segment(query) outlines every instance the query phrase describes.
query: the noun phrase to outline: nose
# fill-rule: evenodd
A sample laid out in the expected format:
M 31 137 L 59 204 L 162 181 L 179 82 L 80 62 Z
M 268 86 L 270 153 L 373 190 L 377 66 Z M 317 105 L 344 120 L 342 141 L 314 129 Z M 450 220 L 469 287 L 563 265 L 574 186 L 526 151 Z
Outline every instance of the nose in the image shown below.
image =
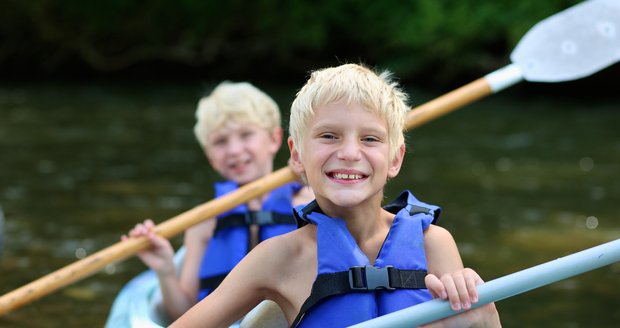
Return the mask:
M 342 160 L 349 161 L 357 161 L 361 159 L 361 151 L 359 142 L 357 140 L 350 138 L 345 138 L 342 143 L 340 148 L 338 151 L 338 158 Z
M 242 140 L 239 138 L 234 136 L 230 136 L 230 137 L 227 144 L 227 149 L 226 149 L 228 154 L 236 154 L 241 152 L 244 146 Z

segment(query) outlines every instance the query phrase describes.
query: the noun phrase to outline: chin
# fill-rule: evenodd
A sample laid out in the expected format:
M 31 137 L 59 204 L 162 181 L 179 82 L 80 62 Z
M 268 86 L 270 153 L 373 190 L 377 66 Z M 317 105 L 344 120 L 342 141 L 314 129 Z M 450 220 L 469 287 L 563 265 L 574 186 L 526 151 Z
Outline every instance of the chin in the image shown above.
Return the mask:
M 378 191 L 376 190 L 351 190 L 347 191 L 335 192 L 331 195 L 334 203 L 340 206 L 345 207 L 362 206 L 373 202 L 378 199 L 380 204 L 383 196 L 382 189 Z
M 243 178 L 235 177 L 235 178 L 231 180 L 233 181 L 239 185 L 244 185 L 254 181 L 257 179 Z
M 239 175 L 235 175 L 233 178 L 229 179 L 240 185 L 244 185 L 245 184 L 250 183 L 262 177 L 262 175 L 245 173 L 246 174 Z
M 329 196 L 330 201 L 335 205 L 341 207 L 346 208 L 358 206 L 364 202 L 368 200 L 368 197 L 364 197 L 360 195 L 352 195 L 345 193 L 339 193 L 330 197 Z

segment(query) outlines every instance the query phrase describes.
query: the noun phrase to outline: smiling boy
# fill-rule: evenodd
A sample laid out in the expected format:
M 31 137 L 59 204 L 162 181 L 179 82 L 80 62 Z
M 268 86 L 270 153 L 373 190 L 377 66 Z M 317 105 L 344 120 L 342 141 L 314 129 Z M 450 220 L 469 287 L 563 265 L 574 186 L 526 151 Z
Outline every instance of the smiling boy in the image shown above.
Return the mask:
M 380 75 L 361 65 L 347 64 L 314 72 L 306 84 L 299 92 L 291 107 L 289 147 L 294 171 L 305 178 L 317 198 L 309 204 L 295 208 L 299 229 L 263 242 L 244 258 L 215 291 L 174 323 L 172 327 L 224 327 L 233 322 L 262 300 L 269 299 L 279 304 L 288 322 L 295 327 L 345 327 L 437 297 L 448 299 L 455 310 L 468 309 L 477 301 L 476 285 L 483 282 L 473 270 L 464 268 L 455 242 L 448 231 L 433 224 L 439 215 L 439 208 L 420 202 L 409 192 L 404 192 L 393 204 L 381 207 L 386 180 L 396 177 L 401 167 L 405 152 L 403 129 L 407 110 L 406 97 L 386 72 Z M 444 327 L 500 327 L 499 317 L 493 303 L 430 325 Z
M 163 298 L 163 307 L 169 319 L 175 319 L 216 288 L 227 273 L 257 244 L 266 239 L 295 229 L 295 222 L 292 213 L 293 206 L 312 200 L 311 190 L 296 183 L 289 183 L 264 196 L 252 200 L 211 220 L 207 220 L 188 229 L 184 236 L 185 256 L 179 275 L 173 263 L 173 249 L 169 242 L 153 232 L 154 224 L 150 219 L 137 225 L 127 234 L 132 237 L 148 236 L 152 247 L 137 254 L 142 261 L 156 272 Z M 210 164 L 226 181 L 216 182 L 214 187 L 216 197 L 235 190 L 239 187 L 269 174 L 273 171 L 273 162 L 282 142 L 282 132 L 279 108 L 273 99 L 250 83 L 222 82 L 207 96 L 200 99 L 196 113 L 195 134 Z

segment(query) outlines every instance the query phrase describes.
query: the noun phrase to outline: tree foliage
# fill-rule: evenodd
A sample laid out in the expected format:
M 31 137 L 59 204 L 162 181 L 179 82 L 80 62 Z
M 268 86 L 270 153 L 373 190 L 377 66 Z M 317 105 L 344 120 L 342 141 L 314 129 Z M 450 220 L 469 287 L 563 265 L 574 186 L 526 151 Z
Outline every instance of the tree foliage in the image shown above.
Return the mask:
M 156 76 L 174 71 L 178 74 L 259 76 L 275 79 L 306 72 L 311 69 L 339 62 L 362 62 L 391 69 L 404 78 L 419 78 L 423 76 L 429 81 L 440 82 L 491 70 L 507 62 L 510 51 L 523 34 L 538 21 L 580 1 L 576 0 L 506 0 L 502 1 L 480 0 L 383 0 L 379 1 L 327 0 L 310 1 L 294 0 L 215 1 L 211 0 L 143 1 L 129 0 L 84 1 L 78 0 L 4 0 L 0 4 L 0 68 L 10 75 L 62 75 L 68 72 L 81 71 L 85 74 L 121 74 L 133 71 L 149 72 Z

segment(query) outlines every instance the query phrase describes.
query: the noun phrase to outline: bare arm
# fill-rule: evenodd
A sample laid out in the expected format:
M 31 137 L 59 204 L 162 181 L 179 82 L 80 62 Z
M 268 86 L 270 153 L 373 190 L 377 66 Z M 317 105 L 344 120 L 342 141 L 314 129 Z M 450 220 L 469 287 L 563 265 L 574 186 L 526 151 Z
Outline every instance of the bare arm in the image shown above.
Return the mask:
M 201 263 L 209 241 L 213 235 L 216 223 L 216 219 L 210 219 L 195 226 L 187 230 L 184 237 L 184 244 L 186 248 L 186 252 L 181 271 L 178 278 L 176 274 L 158 275 L 162 292 L 164 307 L 168 316 L 173 320 L 178 318 L 195 304 L 199 289 L 199 281 L 198 277 Z
M 169 241 L 162 237 L 155 234 L 154 229 L 155 225 L 152 220 L 148 219 L 141 223 L 137 224 L 128 234 L 121 237 L 123 240 L 129 237 L 139 237 L 146 236 L 151 243 L 151 247 L 138 253 L 138 256 L 142 261 L 146 265 L 156 273 L 162 293 L 164 306 L 167 315 L 172 318 L 180 316 L 191 304 L 186 305 L 188 297 L 184 292 L 180 285 L 177 277 L 175 265 L 173 259 L 174 251 Z M 188 307 L 183 310 L 183 306 Z
M 424 281 L 434 298 L 448 299 L 453 310 L 457 311 L 470 309 L 472 304 L 478 301 L 477 285 L 484 282 L 475 271 L 464 267 L 454 239 L 448 231 L 440 227 L 431 225 L 425 233 L 425 249 L 429 273 Z M 423 326 L 426 327 L 501 327 L 499 316 L 494 304 L 492 303 L 476 309 Z
M 173 327 L 227 327 L 248 312 L 267 296 L 271 279 L 275 274 L 275 267 L 269 262 L 278 255 L 269 250 L 272 247 L 265 247 L 267 240 L 256 247 L 232 270 L 218 287 L 207 297 L 193 307 L 170 326 Z
M 254 248 L 227 276 L 217 289 L 178 319 L 171 327 L 226 327 L 242 317 L 263 300 L 272 300 L 278 304 L 289 322 L 295 318 L 302 304 L 308 296 L 317 271 L 316 264 L 316 253 L 315 240 L 310 237 L 315 235 L 314 227 L 310 225 L 284 235 L 277 236 L 264 241 Z
M 454 240 L 450 233 L 444 228 L 431 224 L 425 232 L 424 237 L 425 253 L 426 253 L 429 272 L 437 276 L 459 270 L 464 268 L 458 249 Z

